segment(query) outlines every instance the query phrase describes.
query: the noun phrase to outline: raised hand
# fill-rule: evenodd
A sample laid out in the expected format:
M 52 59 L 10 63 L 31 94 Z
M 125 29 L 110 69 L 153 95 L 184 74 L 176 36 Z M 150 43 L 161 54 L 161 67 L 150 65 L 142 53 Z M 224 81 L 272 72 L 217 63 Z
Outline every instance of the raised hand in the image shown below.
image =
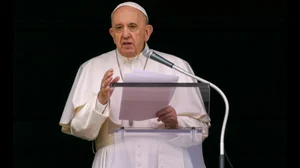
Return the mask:
M 105 104 L 107 103 L 109 99 L 111 94 L 112 94 L 113 89 L 110 88 L 110 84 L 113 83 L 115 83 L 119 81 L 120 77 L 118 76 L 113 79 L 113 70 L 112 68 L 110 69 L 105 73 L 101 82 L 100 92 L 99 90 L 98 95 L 98 100 L 101 104 Z

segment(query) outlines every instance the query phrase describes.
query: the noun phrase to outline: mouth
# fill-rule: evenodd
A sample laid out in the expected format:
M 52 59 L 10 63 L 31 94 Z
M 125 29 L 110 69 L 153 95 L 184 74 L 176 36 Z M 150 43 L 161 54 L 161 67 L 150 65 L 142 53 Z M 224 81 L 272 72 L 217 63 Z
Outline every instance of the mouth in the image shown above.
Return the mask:
M 122 45 L 128 46 L 129 45 L 134 44 L 130 42 L 123 42 Z

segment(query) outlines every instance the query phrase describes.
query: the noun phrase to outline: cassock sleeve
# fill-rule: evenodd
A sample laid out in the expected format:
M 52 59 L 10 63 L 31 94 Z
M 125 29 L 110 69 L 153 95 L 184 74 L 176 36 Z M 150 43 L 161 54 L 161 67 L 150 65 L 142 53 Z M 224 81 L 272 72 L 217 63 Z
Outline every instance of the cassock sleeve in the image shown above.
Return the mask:
M 77 73 L 71 90 L 67 101 L 60 121 L 60 125 L 62 126 L 62 132 L 71 135 L 87 140 L 94 140 L 98 135 L 100 129 L 102 125 L 109 116 L 109 101 L 106 105 L 102 105 L 97 98 L 97 93 L 93 92 L 91 88 L 92 88 L 91 83 L 95 83 L 93 76 L 90 75 L 90 68 L 88 64 L 83 64 L 79 69 Z
M 107 109 L 108 104 L 104 105 L 102 105 L 98 100 L 96 95 L 95 97 L 86 103 L 80 110 L 81 111 L 76 111 L 75 117 L 71 120 L 70 128 L 71 134 L 77 137 L 88 140 L 93 140 L 97 137 L 99 132 L 102 125 L 108 117 L 109 115 L 108 107 Z
M 200 90 L 195 88 L 177 88 L 177 90 L 174 95 L 172 100 L 171 101 L 170 105 L 172 105 L 176 111 L 178 116 L 177 118 L 178 120 L 178 126 L 179 128 L 190 127 L 202 127 L 202 128 L 204 132 L 203 136 L 205 137 L 206 136 L 208 132 L 208 128 L 210 127 L 210 117 L 209 117 L 205 108 L 202 96 Z M 176 59 L 175 61 L 178 66 L 179 66 L 189 73 L 194 75 L 194 71 L 193 70 L 187 61 L 180 59 Z M 186 82 L 188 83 L 193 82 L 197 83 L 198 81 L 186 75 L 180 73 L 176 73 L 179 77 L 179 81 L 177 82 Z
M 206 108 L 205 110 L 203 99 L 200 90 L 193 92 L 190 91 L 193 89 L 186 89 L 186 93 L 180 93 L 180 96 L 184 96 L 188 102 L 184 102 L 187 104 L 184 104 L 180 107 L 176 107 L 181 111 L 178 111 L 178 123 L 179 127 L 201 127 L 207 131 L 210 126 L 210 118 L 207 113 Z M 180 64 L 185 70 L 191 74 L 195 75 L 193 70 L 188 62 L 182 60 Z M 182 82 L 193 82 L 197 83 L 197 80 L 194 79 L 185 75 L 183 76 L 182 77 Z M 194 108 L 199 110 L 195 110 L 195 114 L 191 113 L 194 111 L 192 107 L 191 109 L 190 107 L 191 111 L 182 109 L 189 109 L 186 107 L 182 108 L 182 106 L 187 106 L 196 107 Z M 184 114 L 189 114 L 190 111 L 190 115 L 186 115 Z M 177 102 L 178 105 L 181 102 Z

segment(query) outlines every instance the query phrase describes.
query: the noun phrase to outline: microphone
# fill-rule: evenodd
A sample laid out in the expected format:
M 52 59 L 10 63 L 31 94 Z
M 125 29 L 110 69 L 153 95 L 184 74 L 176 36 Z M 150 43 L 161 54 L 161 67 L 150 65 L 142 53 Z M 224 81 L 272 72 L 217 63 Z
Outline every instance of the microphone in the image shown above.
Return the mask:
M 225 105 L 225 113 L 223 122 L 222 126 L 220 142 L 220 151 L 219 164 L 220 168 L 225 168 L 224 157 L 224 150 L 225 152 L 224 145 L 224 136 L 227 122 L 229 113 L 229 105 L 228 100 L 222 90 L 212 83 L 206 80 L 192 74 L 177 66 L 173 63 L 171 62 L 159 55 L 157 53 L 150 49 L 146 49 L 143 51 L 143 55 L 162 64 L 167 66 L 178 71 L 179 72 L 191 77 L 203 83 L 207 83 L 220 94 L 224 101 Z
M 171 68 L 173 68 L 174 65 L 175 64 L 162 57 L 156 53 L 152 50 L 148 49 L 146 49 L 143 51 L 143 55 L 152 59 L 167 66 Z

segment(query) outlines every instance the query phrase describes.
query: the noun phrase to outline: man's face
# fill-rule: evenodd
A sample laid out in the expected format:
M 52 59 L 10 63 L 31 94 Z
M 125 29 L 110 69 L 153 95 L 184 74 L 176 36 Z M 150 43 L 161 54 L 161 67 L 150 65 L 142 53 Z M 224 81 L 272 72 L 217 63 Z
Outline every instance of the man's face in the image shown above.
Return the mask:
M 140 53 L 143 49 L 146 41 L 148 41 L 152 32 L 152 26 L 146 24 L 146 18 L 143 14 L 143 13 L 136 9 L 131 7 L 123 6 L 116 10 L 113 15 L 112 20 L 112 28 L 109 29 L 110 33 L 113 38 L 115 44 L 116 44 L 117 48 L 121 55 L 128 57 L 133 57 Z

